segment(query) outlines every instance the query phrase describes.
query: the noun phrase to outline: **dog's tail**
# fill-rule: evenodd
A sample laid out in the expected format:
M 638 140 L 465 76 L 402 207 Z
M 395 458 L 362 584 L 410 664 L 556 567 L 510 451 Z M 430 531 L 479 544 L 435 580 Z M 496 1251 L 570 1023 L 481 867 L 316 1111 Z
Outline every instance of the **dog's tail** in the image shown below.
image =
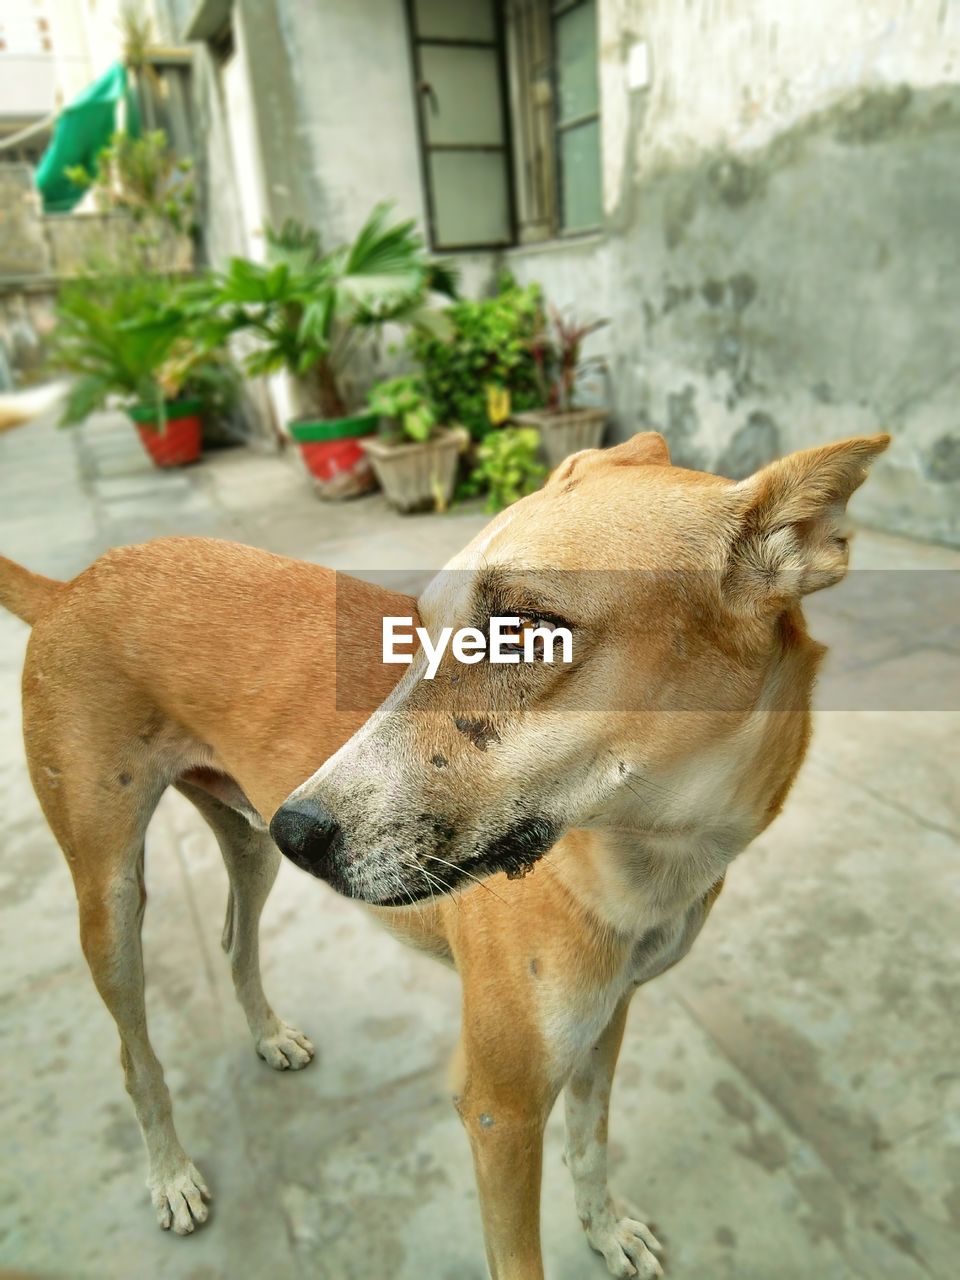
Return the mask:
M 14 392 L 0 393 L 0 432 L 28 423 L 58 406 L 65 398 L 69 390 L 69 384 L 63 381 Z
M 47 606 L 59 593 L 66 584 L 34 573 L 0 555 L 0 605 L 32 625 Z

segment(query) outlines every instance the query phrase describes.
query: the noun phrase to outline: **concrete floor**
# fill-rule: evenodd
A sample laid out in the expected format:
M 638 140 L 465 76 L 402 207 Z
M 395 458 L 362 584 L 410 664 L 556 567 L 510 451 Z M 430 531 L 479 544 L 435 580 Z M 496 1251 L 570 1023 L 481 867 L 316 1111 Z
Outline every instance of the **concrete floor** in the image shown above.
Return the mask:
M 783 816 L 739 861 L 693 955 L 634 999 L 614 1097 L 611 1154 L 616 1187 L 647 1209 L 669 1247 L 673 1280 L 952 1278 L 960 1271 L 960 867 L 958 554 L 863 532 L 853 555 L 864 572 L 813 602 L 813 631 L 833 645 L 812 751 Z M 360 911 L 284 863 L 263 922 L 265 982 L 280 1012 L 313 1035 L 319 1060 L 305 1072 L 278 1076 L 255 1058 L 217 943 L 227 882 L 214 842 L 186 802 L 165 797 L 150 834 L 145 939 L 150 1027 L 174 1097 L 180 1135 L 217 1194 L 211 1223 L 186 1241 L 160 1232 L 148 1204 L 140 1139 L 121 1080 L 115 1030 L 88 977 L 79 948 L 71 880 L 29 788 L 19 737 L 18 681 L 27 629 L 0 614 L 0 787 L 6 828 L 0 856 L 0 1143 L 0 1267 L 43 1276 L 227 1278 L 312 1276 L 325 1280 L 480 1280 L 486 1274 L 468 1148 L 444 1092 L 444 1065 L 457 1033 L 457 978 L 381 933 Z M 435 568 L 484 521 L 476 512 L 400 519 L 377 498 L 327 508 L 288 462 L 238 449 L 175 475 L 152 472 L 127 425 L 108 418 L 69 438 L 39 424 L 0 437 L 0 549 L 40 570 L 67 577 L 108 546 L 172 532 L 215 533 L 352 570 Z M 607 1274 L 583 1243 L 560 1153 L 560 1115 L 550 1123 L 542 1205 L 549 1277 L 577 1280 Z

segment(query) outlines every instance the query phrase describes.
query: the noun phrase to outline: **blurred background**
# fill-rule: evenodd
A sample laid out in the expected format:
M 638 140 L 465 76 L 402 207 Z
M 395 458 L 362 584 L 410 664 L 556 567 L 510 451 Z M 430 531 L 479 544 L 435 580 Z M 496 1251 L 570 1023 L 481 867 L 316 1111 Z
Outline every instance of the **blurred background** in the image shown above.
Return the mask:
M 658 1222 L 675 1277 L 953 1278 L 960 1239 L 958 753 L 960 742 L 960 353 L 960 3 L 956 0 L 100 0 L 2 0 L 0 7 L 0 550 L 42 572 L 68 578 L 111 546 L 174 533 L 234 538 L 414 590 L 498 510 L 537 487 L 567 453 L 658 429 L 679 465 L 740 478 L 781 454 L 851 434 L 891 431 L 894 442 L 850 507 L 859 529 L 850 581 L 810 601 L 811 630 L 830 645 L 811 756 L 782 819 L 739 861 L 693 955 L 635 999 L 615 1095 L 611 1155 L 616 1184 Z M 70 877 L 29 789 L 19 736 L 19 677 L 27 630 L 5 614 L 0 619 L 0 786 L 6 823 L 0 862 L 1 1028 L 11 1066 L 0 1085 L 0 1270 L 54 1276 L 484 1277 L 470 1158 L 443 1083 L 459 1015 L 456 978 L 381 934 L 364 916 L 285 864 L 264 918 L 265 977 L 280 1011 L 311 1033 L 320 1052 L 310 1071 L 278 1079 L 253 1057 L 216 943 L 227 884 L 213 840 L 184 800 L 165 797 L 151 832 L 145 938 L 151 1030 L 174 1096 L 181 1136 L 218 1195 L 214 1219 L 194 1240 L 173 1240 L 156 1229 L 142 1186 L 142 1149 L 116 1061 L 116 1034 L 81 962 Z M 543 1221 L 548 1275 L 566 1280 L 606 1274 L 580 1236 L 553 1118 L 548 1134 Z
M 375 206 L 385 200 L 425 232 L 430 250 L 454 256 L 465 297 L 487 297 L 504 277 L 540 288 L 545 303 L 584 323 L 610 321 L 585 344 L 607 367 L 599 398 L 612 409 L 611 440 L 646 425 L 665 431 L 677 462 L 739 476 L 784 451 L 832 436 L 887 429 L 898 441 L 857 503 L 861 517 L 890 530 L 956 543 L 960 450 L 955 414 L 957 363 L 953 304 L 960 287 L 956 234 L 960 12 L 951 2 L 672 3 L 457 0 L 364 0 L 363 4 L 162 0 L 122 6 L 109 0 L 6 0 L 0 31 L 0 387 L 28 380 L 42 359 L 58 284 L 70 277 L 149 223 L 154 263 L 172 272 L 226 267 L 233 256 L 264 262 L 271 252 L 266 229 L 315 229 L 326 251 L 352 242 Z M 245 417 L 248 434 L 274 440 L 294 411 L 280 377 Z M 110 157 L 110 176 L 91 194 L 64 175 L 85 169 L 96 187 L 97 157 L 117 129 L 139 132 L 139 153 Z M 520 394 L 513 408 L 531 408 L 522 375 L 491 367 L 480 380 Z

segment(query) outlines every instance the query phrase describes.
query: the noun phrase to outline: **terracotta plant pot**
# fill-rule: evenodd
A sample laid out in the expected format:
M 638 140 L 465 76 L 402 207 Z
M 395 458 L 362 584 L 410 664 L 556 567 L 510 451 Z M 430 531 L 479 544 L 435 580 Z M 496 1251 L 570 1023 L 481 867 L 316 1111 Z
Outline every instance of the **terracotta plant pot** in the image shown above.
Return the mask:
M 383 437 L 363 440 L 363 447 L 389 502 L 402 512 L 446 509 L 452 498 L 455 486 L 458 458 L 469 442 L 468 431 L 458 428 L 438 428 L 432 438 L 424 443 L 408 442 L 393 443 Z
M 570 455 L 584 449 L 599 447 L 610 415 L 607 408 L 585 408 L 565 412 L 543 409 L 514 414 L 511 420 L 518 424 L 536 428 L 540 433 L 544 458 L 551 471 Z
M 142 443 L 155 465 L 161 468 L 177 467 L 197 461 L 201 454 L 202 434 L 201 403 L 193 399 L 166 403 L 166 421 L 162 426 L 158 421 L 158 415 L 154 406 L 135 406 L 127 411 L 137 428 Z
M 307 421 L 302 420 L 289 423 L 290 433 L 300 446 L 302 456 L 309 472 L 313 476 L 319 496 L 328 500 L 338 500 L 361 495 L 374 489 L 376 482 L 372 467 L 361 445 L 362 438 L 376 433 L 379 418 L 369 413 L 336 419 Z

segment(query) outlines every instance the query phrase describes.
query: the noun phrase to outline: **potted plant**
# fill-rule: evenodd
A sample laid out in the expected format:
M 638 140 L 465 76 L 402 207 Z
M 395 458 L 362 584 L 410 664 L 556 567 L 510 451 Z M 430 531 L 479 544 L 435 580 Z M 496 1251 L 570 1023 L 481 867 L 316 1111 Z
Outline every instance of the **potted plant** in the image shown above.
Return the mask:
M 485 510 L 494 513 L 535 491 L 542 483 L 546 470 L 539 460 L 541 442 L 538 430 L 530 427 L 505 427 L 488 432 L 475 449 L 475 463 L 461 490 L 463 497 L 486 493 Z
M 233 386 L 230 368 L 222 355 L 193 341 L 177 298 L 177 284 L 166 277 L 144 275 L 134 276 L 92 276 L 71 282 L 59 292 L 50 359 L 57 368 L 75 376 L 64 406 L 61 425 L 75 425 L 92 413 L 118 401 L 134 422 L 145 448 L 157 467 L 180 466 L 198 459 L 202 445 L 202 420 L 204 405 L 228 399 Z
M 117 216 L 109 231 L 119 241 L 126 241 L 125 250 L 140 270 L 157 271 L 189 270 L 193 267 L 194 251 L 192 236 L 195 229 L 195 193 L 192 160 L 176 156 L 163 130 L 155 130 L 139 137 L 119 130 L 99 153 L 92 173 L 80 165 L 66 168 L 65 175 L 79 189 L 92 192 L 98 212 Z
M 582 359 L 582 344 L 588 336 L 608 323 L 605 319 L 584 323 L 563 316 L 556 308 L 551 308 L 551 328 L 541 330 L 531 342 L 531 351 L 537 367 L 543 407 L 512 415 L 515 422 L 537 428 L 541 435 L 543 453 L 551 470 L 573 452 L 599 446 L 610 414 L 607 407 L 579 407 L 576 403 L 580 380 L 589 369 L 605 368 L 605 363 L 598 357 Z
M 390 503 L 404 512 L 428 509 L 445 510 L 453 496 L 459 455 L 469 442 L 469 434 L 462 428 L 451 428 L 439 425 L 419 374 L 406 374 L 382 381 L 372 388 L 367 398 L 370 411 L 381 421 L 382 435 L 362 440 L 362 446 Z
M 503 274 L 495 295 L 477 300 L 459 300 L 445 310 L 453 332 L 440 338 L 427 331 L 411 333 L 410 344 L 430 399 L 441 421 L 465 426 L 474 440 L 481 440 L 492 427 L 512 414 L 545 403 L 533 344 L 543 328 L 541 291 L 535 283 L 521 288 L 508 274 Z M 491 410 L 498 400 L 504 405 L 500 413 Z
M 347 367 L 359 344 L 389 322 L 411 324 L 439 335 L 449 331 L 449 321 L 426 305 L 431 291 L 456 296 L 455 279 L 450 269 L 430 261 L 412 221 L 391 222 L 388 205 L 378 205 L 352 243 L 324 253 L 317 234 L 292 222 L 268 237 L 268 259 L 264 264 L 235 258 L 226 272 L 194 290 L 194 300 L 215 345 L 235 332 L 254 334 L 258 345 L 243 361 L 248 374 L 262 375 L 284 370 L 291 376 L 296 416 L 288 426 L 323 497 L 347 497 L 367 490 L 375 483 L 369 460 L 359 442 L 377 430 L 377 416 L 362 404 L 347 384 Z

